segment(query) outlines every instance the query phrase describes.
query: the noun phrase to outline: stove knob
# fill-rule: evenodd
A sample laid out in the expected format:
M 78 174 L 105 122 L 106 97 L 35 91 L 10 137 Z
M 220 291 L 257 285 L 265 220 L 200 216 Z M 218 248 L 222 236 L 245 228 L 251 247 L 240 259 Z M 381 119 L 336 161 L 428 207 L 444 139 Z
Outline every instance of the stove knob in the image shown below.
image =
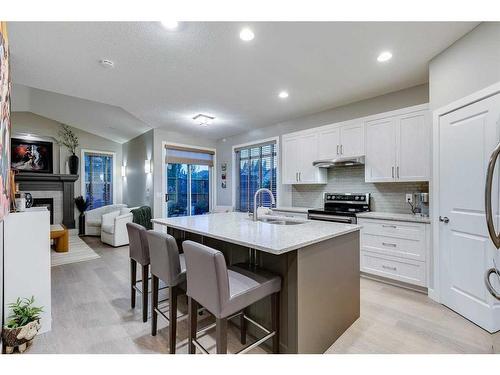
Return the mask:
M 359 200 L 359 196 L 355 196 L 354 200 L 355 198 L 355 200 Z
M 361 196 L 360 199 L 364 201 L 365 200 L 365 196 Z

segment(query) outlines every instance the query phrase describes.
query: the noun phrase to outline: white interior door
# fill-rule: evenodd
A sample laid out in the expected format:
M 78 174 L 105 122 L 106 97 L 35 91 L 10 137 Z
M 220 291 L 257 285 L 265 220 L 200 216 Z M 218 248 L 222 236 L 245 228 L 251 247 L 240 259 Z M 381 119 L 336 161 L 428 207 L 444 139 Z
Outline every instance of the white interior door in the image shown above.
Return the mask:
M 444 304 L 490 332 L 494 332 L 500 330 L 500 304 L 488 292 L 484 283 L 485 271 L 492 266 L 494 256 L 499 265 L 498 251 L 494 246 L 487 232 L 484 197 L 487 166 L 490 155 L 499 141 L 500 94 L 462 108 L 440 117 L 439 125 L 439 215 L 444 218 L 448 218 L 449 222 L 439 221 L 441 299 Z M 497 229 L 499 206 L 498 173 L 495 174 L 492 197 L 493 211 Z

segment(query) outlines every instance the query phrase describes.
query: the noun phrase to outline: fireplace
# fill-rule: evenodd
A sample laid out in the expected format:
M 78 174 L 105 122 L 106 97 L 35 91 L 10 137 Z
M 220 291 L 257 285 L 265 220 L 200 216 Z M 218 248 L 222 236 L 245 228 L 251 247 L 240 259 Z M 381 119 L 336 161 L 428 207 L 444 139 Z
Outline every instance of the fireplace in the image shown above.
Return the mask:
M 54 223 L 54 199 L 52 198 L 33 198 L 33 203 L 32 207 L 47 207 L 50 213 L 50 224 L 53 225 Z

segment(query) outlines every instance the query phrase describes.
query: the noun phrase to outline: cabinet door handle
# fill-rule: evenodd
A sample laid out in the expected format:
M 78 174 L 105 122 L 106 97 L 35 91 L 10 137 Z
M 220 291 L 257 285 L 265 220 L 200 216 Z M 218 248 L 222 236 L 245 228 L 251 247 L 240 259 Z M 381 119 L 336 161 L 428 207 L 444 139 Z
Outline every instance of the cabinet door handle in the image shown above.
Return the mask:
M 392 166 L 392 178 L 394 178 L 394 166 Z
M 342 156 L 343 153 L 343 145 L 340 145 L 340 152 Z
M 397 226 L 395 225 L 387 225 L 383 224 L 382 227 L 393 228 L 397 228 Z
M 299 181 L 301 181 L 301 172 L 299 172 Z
M 339 145 L 337 145 L 337 149 L 336 154 L 339 155 Z
M 401 177 L 400 176 L 399 170 L 399 166 L 397 166 L 397 178 Z
M 392 267 L 384 265 L 382 265 L 382 268 L 387 269 L 394 271 L 398 270 L 397 269 L 396 267 Z
M 397 245 L 393 243 L 382 242 L 382 245 L 389 247 L 397 247 Z
M 296 172 L 296 180 L 298 183 L 298 172 Z

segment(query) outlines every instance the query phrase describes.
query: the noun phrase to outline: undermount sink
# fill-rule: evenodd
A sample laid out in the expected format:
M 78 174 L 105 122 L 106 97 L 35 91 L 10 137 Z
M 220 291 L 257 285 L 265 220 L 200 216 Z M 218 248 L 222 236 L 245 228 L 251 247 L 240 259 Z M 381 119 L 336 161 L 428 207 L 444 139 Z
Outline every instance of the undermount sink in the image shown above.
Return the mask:
M 271 224 L 280 225 L 296 225 L 306 223 L 303 221 L 299 221 L 282 219 L 268 218 L 259 218 L 258 221 L 259 221 Z

